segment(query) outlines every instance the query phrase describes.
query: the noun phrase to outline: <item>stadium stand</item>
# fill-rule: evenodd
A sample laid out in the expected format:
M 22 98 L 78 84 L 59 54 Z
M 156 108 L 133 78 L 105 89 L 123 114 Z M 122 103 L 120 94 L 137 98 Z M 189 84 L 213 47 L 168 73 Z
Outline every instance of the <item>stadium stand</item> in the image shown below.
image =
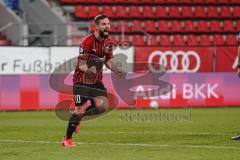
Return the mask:
M 14 44 L 17 45 L 24 45 L 26 41 L 22 39 L 24 32 L 24 25 L 22 20 L 15 14 L 15 10 L 17 10 L 18 6 L 18 1 L 16 0 L 8 0 L 10 1 L 3 0 L 5 1 L 0 1 L 0 46 L 6 46 Z
M 93 25 L 91 21 L 95 15 L 103 13 L 109 16 L 112 22 L 111 33 L 116 40 L 119 40 L 122 34 L 136 45 L 178 45 L 237 45 L 238 43 L 236 37 L 237 34 L 240 30 L 240 0 L 158 0 L 54 0 L 62 9 L 66 15 L 70 15 L 70 20 L 73 25 L 76 32 L 86 34 L 93 31 Z M 78 45 L 79 42 L 84 35 L 79 36 L 74 36 L 72 39 L 72 45 Z M 17 8 L 15 4 L 7 4 L 12 7 L 13 10 Z M 1 40 L 1 44 L 10 44 L 10 42 Z M 84 24 L 89 27 L 79 27 Z M 150 37 L 148 41 L 147 43 L 146 37 Z M 74 23 L 79 24 L 75 27 Z
M 240 11 L 240 1 L 234 0 L 211 0 L 207 1 L 203 0 L 165 0 L 161 1 L 157 0 L 148 0 L 144 1 L 140 0 L 136 0 L 132 1 L 128 0 L 112 0 L 114 1 L 106 0 L 60 0 L 62 6 L 71 6 L 75 8 L 73 15 L 75 21 L 83 21 L 90 22 L 93 17 L 98 13 L 104 13 L 110 17 L 113 23 L 111 31 L 113 35 L 118 35 L 122 33 L 122 24 L 124 24 L 124 33 L 134 45 L 142 45 L 146 44 L 145 32 L 151 35 L 150 42 L 147 44 L 154 45 L 236 45 L 237 41 L 236 36 L 239 31 Z
M 7 37 L 1 33 L 0 34 L 0 46 L 6 46 L 11 45 L 11 41 L 7 39 Z
M 188 46 L 195 46 L 199 45 L 199 42 L 195 35 L 193 35 L 189 34 L 188 36 L 187 34 L 187 41 L 186 41 Z

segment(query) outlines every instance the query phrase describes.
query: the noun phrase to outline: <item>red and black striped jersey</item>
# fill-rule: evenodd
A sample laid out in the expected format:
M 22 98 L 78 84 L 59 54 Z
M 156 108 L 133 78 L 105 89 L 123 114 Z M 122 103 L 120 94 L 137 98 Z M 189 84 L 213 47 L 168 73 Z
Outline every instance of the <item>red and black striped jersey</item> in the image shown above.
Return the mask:
M 104 62 L 101 62 L 101 64 L 98 64 L 96 61 L 97 74 L 93 77 L 95 78 L 89 78 L 86 73 L 85 73 L 79 69 L 79 64 L 80 60 L 84 58 L 87 62 L 87 66 L 90 67 L 92 66 L 88 66 L 89 57 L 91 57 L 88 55 L 93 55 L 99 58 L 105 58 L 105 62 L 106 61 L 112 58 L 113 56 L 112 46 L 114 42 L 109 38 L 106 38 L 100 41 L 96 38 L 94 34 L 89 34 L 89 35 L 85 37 L 81 43 L 80 42 L 79 53 L 78 62 L 75 69 L 73 77 L 73 83 L 81 83 L 88 84 L 93 83 L 102 82 L 102 69 Z M 94 65 L 93 63 L 90 65 Z

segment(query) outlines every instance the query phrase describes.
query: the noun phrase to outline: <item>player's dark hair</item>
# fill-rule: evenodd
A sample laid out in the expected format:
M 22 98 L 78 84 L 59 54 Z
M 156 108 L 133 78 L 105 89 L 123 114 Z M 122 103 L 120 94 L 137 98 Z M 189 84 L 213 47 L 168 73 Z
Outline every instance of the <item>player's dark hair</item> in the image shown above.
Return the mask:
M 94 21 L 93 19 L 94 24 L 99 24 L 99 21 L 103 19 L 107 18 L 109 17 L 103 14 L 98 14 L 100 15 L 95 16 Z

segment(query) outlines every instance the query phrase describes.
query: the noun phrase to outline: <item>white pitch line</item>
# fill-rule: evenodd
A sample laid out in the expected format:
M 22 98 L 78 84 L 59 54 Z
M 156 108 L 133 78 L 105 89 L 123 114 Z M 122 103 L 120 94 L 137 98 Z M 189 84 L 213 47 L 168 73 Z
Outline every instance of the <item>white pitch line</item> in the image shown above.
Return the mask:
M 102 143 L 95 143 L 79 142 L 75 142 L 75 144 L 90 145 L 103 145 L 120 146 L 129 146 L 146 147 L 165 147 L 182 148 L 198 148 L 215 149 L 225 149 L 240 150 L 240 148 L 236 147 L 220 146 L 213 146 L 189 145 L 180 145 L 162 144 L 151 144 L 133 143 L 112 143 L 108 142 Z M 37 141 L 29 140 L 0 140 L 0 142 L 4 142 L 19 143 L 31 143 L 48 144 L 61 144 L 61 142 L 51 141 L 41 141 L 35 140 Z
M 173 133 L 169 132 L 155 132 L 157 131 L 150 132 L 146 131 L 140 132 L 136 132 L 132 131 L 134 132 L 129 131 L 131 132 L 117 131 L 90 131 L 92 132 L 85 131 L 81 131 L 78 133 L 82 134 L 80 133 L 89 134 L 93 133 L 95 134 L 99 133 L 110 134 L 165 134 L 180 135 L 212 135 L 225 136 L 229 136 L 233 134 L 219 133 L 197 133 L 191 132 L 193 133 L 189 132 L 180 132 L 176 133 L 172 132 Z

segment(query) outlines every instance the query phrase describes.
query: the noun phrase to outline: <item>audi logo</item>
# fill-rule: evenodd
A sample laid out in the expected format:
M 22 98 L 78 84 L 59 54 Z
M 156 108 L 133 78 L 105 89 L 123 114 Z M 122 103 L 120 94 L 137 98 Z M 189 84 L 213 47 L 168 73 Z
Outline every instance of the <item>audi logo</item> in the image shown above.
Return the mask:
M 148 58 L 148 66 L 151 71 L 156 73 L 160 71 L 153 67 L 153 63 L 154 65 L 153 59 L 156 59 L 154 58 L 159 57 L 158 64 L 160 65 L 169 66 L 167 72 L 171 73 L 175 72 L 182 73 L 193 73 L 198 71 L 199 70 L 201 61 L 199 55 L 194 51 L 186 51 L 188 52 L 180 51 L 175 51 L 177 52 L 169 51 L 163 51 L 165 52 L 159 51 L 153 51 Z M 190 69 L 190 57 L 194 58 L 196 62 L 194 67 L 191 67 Z M 170 59 L 170 61 L 166 58 L 169 57 Z M 178 66 L 181 65 L 181 67 Z M 180 68 L 182 69 L 179 69 Z

